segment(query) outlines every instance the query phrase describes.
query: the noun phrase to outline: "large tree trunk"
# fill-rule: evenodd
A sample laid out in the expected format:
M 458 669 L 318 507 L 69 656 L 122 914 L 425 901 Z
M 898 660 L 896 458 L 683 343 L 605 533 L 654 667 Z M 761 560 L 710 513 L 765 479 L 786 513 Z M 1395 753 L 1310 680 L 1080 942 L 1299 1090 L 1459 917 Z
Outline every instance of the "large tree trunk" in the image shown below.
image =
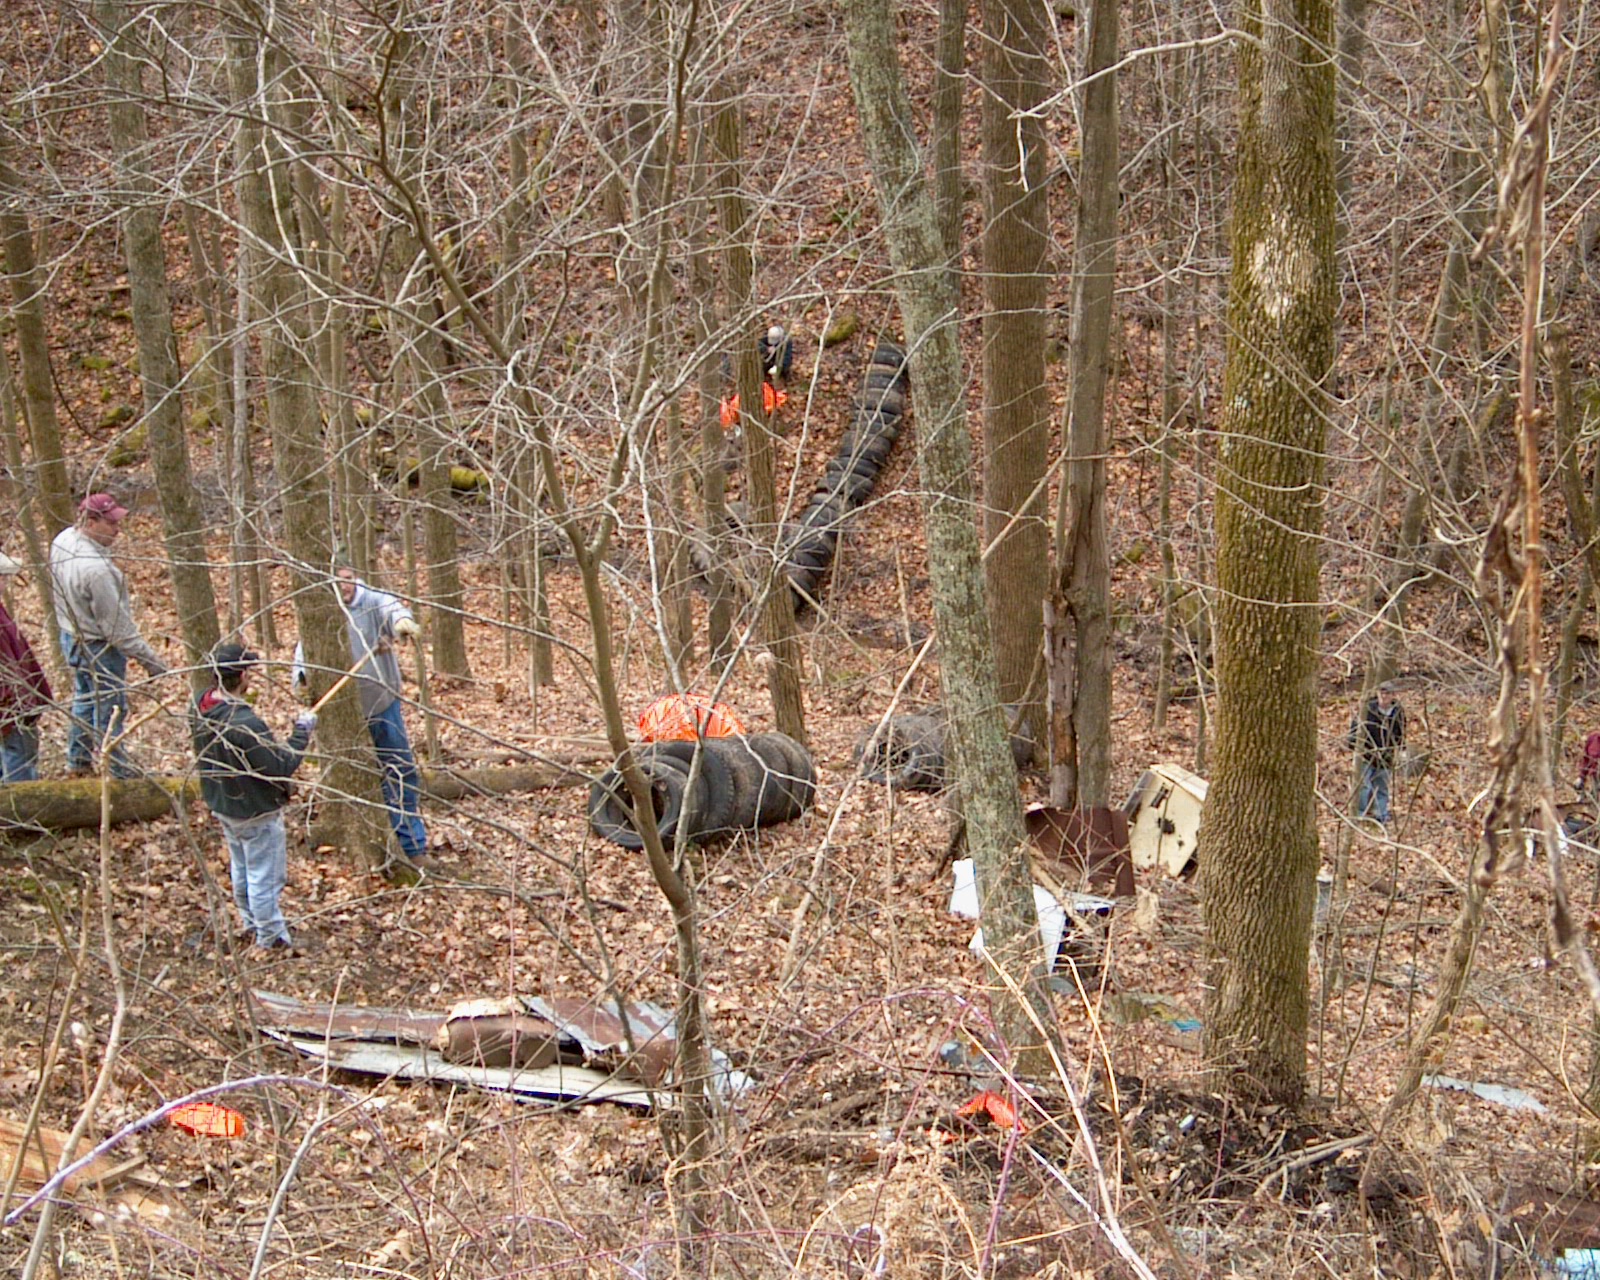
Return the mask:
M 971 445 L 967 430 L 957 323 L 959 310 L 930 194 L 923 179 L 908 97 L 902 80 L 888 0 L 849 0 L 846 15 L 851 82 L 880 203 L 901 305 L 917 398 L 918 454 L 935 621 L 939 636 L 941 673 L 954 756 L 984 913 L 984 932 L 991 959 L 1007 980 L 995 984 L 995 1020 L 1021 1071 L 1044 1073 L 1050 1068 L 1045 1043 L 1056 1041 L 1056 1022 L 1045 983 L 1030 874 L 1022 852 L 1021 809 L 999 693 L 984 593 L 978 533 L 972 512 Z
M 191 686 L 197 692 L 210 685 L 206 657 L 221 638 L 201 515 L 191 476 L 180 392 L 181 375 L 167 283 L 161 214 L 155 181 L 146 169 L 149 147 L 138 62 L 130 50 L 131 24 L 138 10 L 109 0 L 97 0 L 96 16 L 107 36 L 106 65 L 109 88 L 108 112 L 123 204 L 122 226 L 150 457 L 157 487 L 178 622 L 188 659 Z
M 439 294 L 434 277 L 409 221 L 402 220 L 395 230 L 390 292 L 398 323 L 397 364 L 407 370 L 415 408 L 415 436 L 430 603 L 428 629 L 435 668 L 444 674 L 470 676 L 464 629 L 464 595 L 459 568 L 455 524 L 451 506 L 449 441 L 450 407 L 444 392 L 445 357 L 437 321 L 429 315 Z M 427 200 L 421 161 L 426 140 L 423 122 L 428 116 L 426 87 L 414 62 L 417 52 L 406 3 L 393 3 L 389 67 L 383 103 L 388 163 L 418 199 Z
M 749 530 L 760 548 L 773 550 L 760 582 L 761 639 L 773 661 L 767 671 L 776 728 L 799 742 L 806 742 L 804 708 L 800 679 L 800 649 L 795 629 L 794 600 L 783 571 L 782 532 L 777 510 L 771 420 L 764 411 L 757 329 L 752 311 L 754 260 L 749 239 L 749 215 L 740 187 L 741 144 L 738 100 L 727 96 L 719 103 L 711 126 L 718 168 L 717 189 L 730 316 L 736 322 L 735 369 L 744 439 L 745 491 L 750 513 Z
M 1113 341 L 1119 158 L 1117 91 L 1118 0 L 1092 0 L 1083 58 L 1085 87 L 1081 89 L 1082 153 L 1076 245 L 1066 503 L 1070 516 L 1058 532 L 1060 569 L 1057 591 L 1072 622 L 1071 671 L 1062 681 L 1071 704 L 1071 722 L 1064 733 L 1053 726 L 1053 739 L 1063 748 L 1052 769 L 1052 803 L 1101 808 L 1109 803 L 1111 760 L 1111 672 L 1110 567 L 1105 501 L 1107 439 L 1106 398 Z
M 36 483 L 46 522 L 45 537 L 48 541 L 76 518 L 63 455 L 44 313 L 44 281 L 36 262 L 32 227 L 24 211 L 26 194 L 20 177 L 0 149 L 0 240 L 4 241 L 5 262 L 13 303 L 12 311 L 23 392 L 23 404 Z
M 1045 334 L 1049 248 L 1046 124 L 1039 109 L 1047 94 L 1048 66 L 1045 55 L 1049 25 L 1044 0 L 984 0 L 985 45 L 982 126 L 985 162 L 983 256 L 985 305 L 983 313 L 984 468 L 983 500 L 986 580 L 1001 699 L 1008 704 L 1026 704 L 1024 714 L 1036 742 L 1043 724 L 1038 671 L 1043 639 L 1042 603 L 1049 588 L 1048 506 L 1045 479 L 1049 448 L 1049 400 L 1046 387 Z
M 288 237 L 297 236 L 289 164 L 272 124 L 276 111 L 257 76 L 258 56 L 271 76 L 279 59 L 271 33 L 255 27 L 237 14 L 230 14 L 228 70 L 239 121 L 236 141 L 239 201 L 244 229 L 260 248 L 249 254 L 255 273 L 252 308 L 258 318 L 268 417 L 272 435 L 295 609 L 314 695 L 319 698 L 349 665 L 350 652 L 345 619 L 331 579 L 335 550 L 327 460 L 323 447 L 306 286 L 290 265 L 298 256 Z M 321 838 L 380 864 L 385 859 L 388 834 L 373 748 L 351 683 L 332 699 L 322 713 L 319 738 L 329 760 L 322 781 L 326 789 Z
M 1234 198 L 1229 333 L 1218 481 L 1216 764 L 1200 833 L 1211 992 L 1205 1024 L 1207 1061 L 1225 1087 L 1241 1097 L 1294 1101 L 1303 1094 L 1309 1007 L 1309 937 L 1318 854 L 1316 799 L 1318 568 L 1327 388 L 1333 357 L 1335 273 L 1334 75 L 1326 55 L 1333 33 L 1331 0 L 1262 0 L 1245 6 L 1239 50 L 1240 128 Z

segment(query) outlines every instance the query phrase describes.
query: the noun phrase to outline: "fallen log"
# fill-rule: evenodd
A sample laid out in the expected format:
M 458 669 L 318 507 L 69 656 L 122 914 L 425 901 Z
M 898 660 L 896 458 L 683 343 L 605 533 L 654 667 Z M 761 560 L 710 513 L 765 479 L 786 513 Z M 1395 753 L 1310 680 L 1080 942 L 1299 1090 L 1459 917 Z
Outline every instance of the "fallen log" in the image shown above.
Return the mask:
M 0 827 L 55 831 L 98 827 L 101 820 L 101 779 L 54 779 L 0 786 Z M 574 768 L 544 764 L 422 771 L 422 795 L 429 800 L 447 802 L 474 796 L 493 796 L 560 787 L 588 785 L 589 775 Z M 176 798 L 189 805 L 199 802 L 198 781 L 191 776 L 155 775 L 141 779 L 111 780 L 108 784 L 112 825 L 154 820 L 170 812 Z

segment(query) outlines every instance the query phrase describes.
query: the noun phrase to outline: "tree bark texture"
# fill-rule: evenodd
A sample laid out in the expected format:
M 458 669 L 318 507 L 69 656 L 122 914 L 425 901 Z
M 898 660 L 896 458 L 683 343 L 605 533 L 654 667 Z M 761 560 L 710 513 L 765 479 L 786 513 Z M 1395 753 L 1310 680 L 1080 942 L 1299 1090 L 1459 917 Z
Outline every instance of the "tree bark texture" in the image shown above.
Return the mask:
M 1069 520 L 1061 543 L 1059 591 L 1072 624 L 1070 694 L 1072 711 L 1068 762 L 1075 772 L 1062 802 L 1101 808 L 1109 803 L 1111 760 L 1111 666 L 1110 567 L 1105 501 L 1107 448 L 1106 401 L 1113 341 L 1119 163 L 1117 84 L 1118 0 L 1092 0 L 1084 51 L 1080 111 L 1082 138 L 1073 298 L 1067 488 Z
M 345 619 L 332 582 L 335 547 L 327 459 L 323 449 L 313 339 L 308 330 L 308 300 L 304 280 L 290 267 L 296 256 L 287 237 L 297 236 L 289 161 L 275 134 L 269 88 L 279 63 L 272 35 L 231 13 L 228 40 L 230 86 L 239 118 L 237 137 L 238 189 L 243 226 L 257 247 L 249 255 L 254 269 L 252 312 L 259 322 L 263 374 L 296 615 L 314 697 L 320 697 L 349 665 L 350 653 Z M 319 738 L 330 761 L 322 780 L 332 800 L 322 810 L 326 840 L 374 861 L 384 860 L 388 836 L 374 753 L 352 683 L 335 696 L 321 713 Z
M 429 597 L 429 636 L 435 668 L 448 675 L 471 675 L 465 640 L 464 593 L 459 570 L 449 471 L 448 438 L 451 409 L 444 390 L 445 354 L 436 319 L 429 315 L 439 294 L 411 221 L 402 218 L 394 236 L 390 293 L 402 342 L 397 345 L 397 365 L 408 372 L 415 410 L 415 437 Z M 417 201 L 426 205 L 428 197 L 422 163 L 428 113 L 426 78 L 416 65 L 417 43 L 409 28 L 408 6 L 402 2 L 392 6 L 391 66 L 384 93 L 384 145 L 394 177 L 406 184 Z
M 1232 218 L 1232 269 L 1221 447 L 1217 462 L 1217 760 L 1200 832 L 1211 991 L 1205 1023 L 1206 1059 L 1222 1084 L 1241 1098 L 1293 1101 L 1303 1094 L 1309 1005 L 1309 941 L 1318 847 L 1315 813 L 1319 538 L 1323 495 L 1326 384 L 1332 367 L 1335 282 L 1334 74 L 1327 55 L 1333 33 L 1332 0 L 1264 0 L 1245 6 L 1238 52 L 1240 130 Z
M 1013 1052 L 1016 1069 L 1042 1073 L 1048 1066 L 1045 1044 L 1058 1038 L 1045 982 L 1029 871 L 1022 850 L 1021 809 L 990 640 L 977 526 L 972 510 L 971 445 L 966 423 L 956 297 L 920 156 L 901 72 L 888 0 L 851 0 L 846 7 L 847 40 L 852 87 L 876 187 L 905 325 L 917 406 L 919 467 L 935 622 L 939 636 L 941 674 L 955 762 L 983 909 L 984 932 L 991 959 L 1015 986 L 996 984 L 996 1026 Z
M 108 115 L 123 208 L 122 229 L 150 458 L 162 514 L 169 572 L 180 631 L 186 651 L 192 688 L 197 693 L 211 683 L 206 658 L 221 637 L 199 502 L 192 482 L 180 391 L 181 376 L 167 280 L 161 210 L 155 181 L 147 167 L 149 145 L 138 61 L 130 48 L 138 9 L 108 0 L 97 0 L 96 15 L 107 36 Z
M 31 453 L 31 462 L 46 522 L 44 535 L 47 542 L 76 518 L 62 449 L 44 311 L 44 280 L 36 262 L 32 227 L 24 210 L 26 195 L 22 179 L 5 155 L 0 152 L 0 240 L 4 241 L 5 267 L 9 278 L 24 411 Z
M 771 419 L 764 413 L 762 379 L 753 310 L 754 260 L 749 239 L 749 212 L 740 189 L 741 148 L 738 100 L 726 97 L 719 105 L 711 125 L 717 166 L 717 198 L 723 241 L 723 256 L 730 314 L 742 320 L 735 346 L 735 370 L 744 440 L 745 494 L 750 513 L 748 531 L 771 555 L 760 585 L 761 639 L 773 661 L 767 671 L 776 728 L 800 743 L 807 742 L 800 677 L 800 647 L 796 633 L 793 595 L 783 574 L 782 531 L 778 517 Z
M 1046 97 L 1049 68 L 1046 57 L 1049 23 L 1044 0 L 985 0 L 982 116 L 985 220 L 982 242 L 984 296 L 983 329 L 984 441 L 983 534 L 987 549 L 985 569 L 1001 699 L 1008 704 L 1030 703 L 1024 714 L 1037 741 L 1043 721 L 1036 674 L 1041 658 L 1044 597 L 1049 588 L 1049 527 L 1045 475 L 1048 462 L 1050 401 L 1046 384 L 1045 331 L 1050 239 L 1045 126 L 1038 109 Z

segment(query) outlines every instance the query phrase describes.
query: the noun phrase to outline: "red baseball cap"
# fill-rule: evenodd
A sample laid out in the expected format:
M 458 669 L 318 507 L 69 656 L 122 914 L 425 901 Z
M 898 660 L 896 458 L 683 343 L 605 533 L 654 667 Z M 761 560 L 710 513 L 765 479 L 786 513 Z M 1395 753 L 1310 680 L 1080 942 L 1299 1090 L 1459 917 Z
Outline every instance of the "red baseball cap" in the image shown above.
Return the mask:
M 80 514 L 91 514 L 115 524 L 120 522 L 128 513 L 128 509 L 122 505 L 109 493 L 97 492 L 85 497 L 79 507 Z

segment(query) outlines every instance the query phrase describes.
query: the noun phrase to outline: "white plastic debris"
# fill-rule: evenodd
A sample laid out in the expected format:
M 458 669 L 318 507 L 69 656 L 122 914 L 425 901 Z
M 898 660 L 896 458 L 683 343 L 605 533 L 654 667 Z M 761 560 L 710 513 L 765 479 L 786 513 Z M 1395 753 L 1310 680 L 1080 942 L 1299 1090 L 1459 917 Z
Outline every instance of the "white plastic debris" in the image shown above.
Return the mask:
M 1052 892 L 1036 884 L 1033 888 L 1035 904 L 1047 967 L 1053 970 L 1067 927 L 1068 911 Z M 981 919 L 981 913 L 973 859 L 960 859 L 953 862 L 953 886 L 949 906 L 950 913 L 966 919 Z M 1115 909 L 1115 900 L 1087 894 L 1068 894 L 1068 903 L 1074 916 L 1105 916 Z M 969 945 L 974 955 L 981 958 L 984 953 L 983 930 L 978 928 Z

